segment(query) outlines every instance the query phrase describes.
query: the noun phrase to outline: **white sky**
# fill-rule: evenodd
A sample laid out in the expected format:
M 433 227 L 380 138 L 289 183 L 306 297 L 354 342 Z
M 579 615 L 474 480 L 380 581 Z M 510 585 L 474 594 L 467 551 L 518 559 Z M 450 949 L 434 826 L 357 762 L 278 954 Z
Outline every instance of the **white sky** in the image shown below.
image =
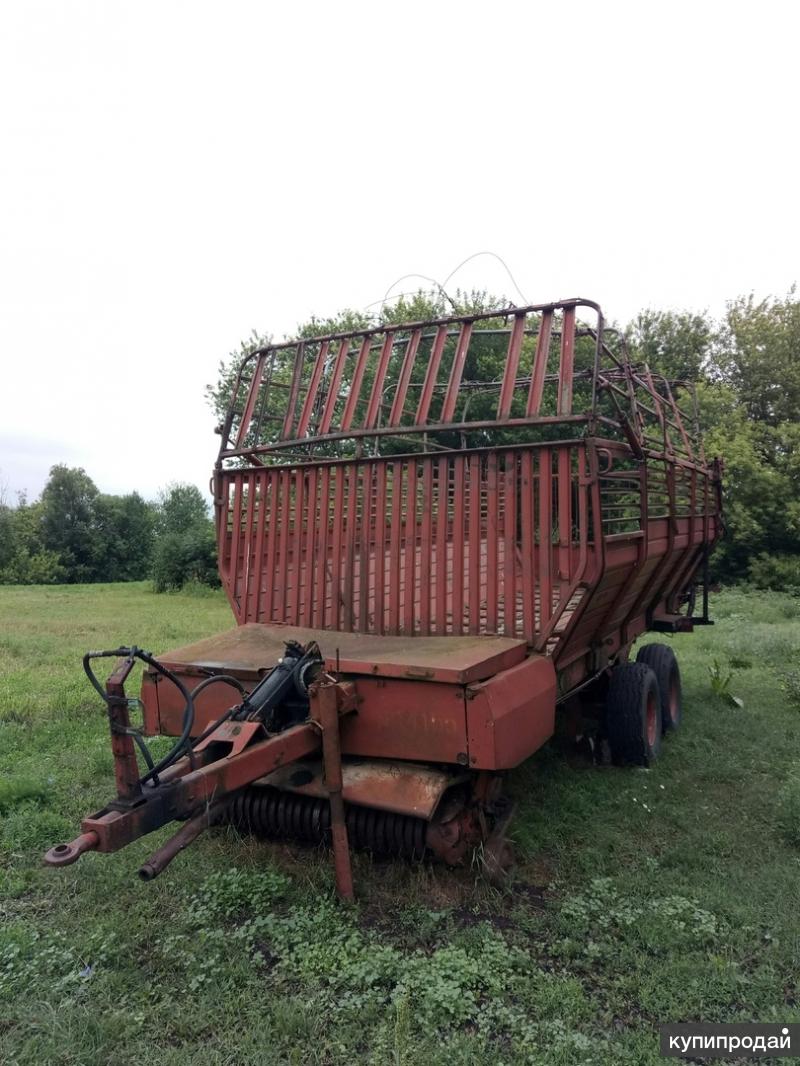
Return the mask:
M 377 301 L 397 277 L 413 270 L 440 278 L 472 252 L 490 248 L 504 257 L 531 303 L 579 294 L 600 300 L 610 318 L 625 320 L 643 306 L 723 309 L 725 299 L 753 289 L 759 296 L 784 292 L 800 275 L 798 267 L 798 41 L 800 6 L 793 2 L 531 3 L 482 2 L 324 3 L 2 0 L 0 24 L 0 482 L 35 497 L 54 462 L 83 465 L 104 492 L 139 491 L 150 497 L 170 479 L 207 485 L 218 441 L 202 393 L 221 359 L 255 328 L 284 336 L 305 318 Z M 460 271 L 451 284 L 515 295 L 498 262 L 481 257 Z

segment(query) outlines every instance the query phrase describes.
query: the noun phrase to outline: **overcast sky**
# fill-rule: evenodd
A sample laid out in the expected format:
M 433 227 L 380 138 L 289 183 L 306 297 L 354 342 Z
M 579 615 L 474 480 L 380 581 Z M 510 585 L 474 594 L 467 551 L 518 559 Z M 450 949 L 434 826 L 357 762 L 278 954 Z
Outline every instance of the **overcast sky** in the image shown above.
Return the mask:
M 442 279 L 469 254 L 490 248 L 505 259 L 530 303 L 580 294 L 599 300 L 609 317 L 624 320 L 644 306 L 721 310 L 739 292 L 783 293 L 798 277 L 798 5 L 794 3 L 470 3 L 382 3 L 152 2 L 4 0 L 0 8 L 0 482 L 35 497 L 55 462 L 84 466 L 103 492 L 139 491 L 151 498 L 169 480 L 191 480 L 206 490 L 218 440 L 202 393 L 223 357 L 254 329 L 285 335 L 310 316 L 378 302 L 395 279 L 414 271 Z M 520 300 L 497 260 L 481 256 L 453 277 L 451 287 L 484 287 Z

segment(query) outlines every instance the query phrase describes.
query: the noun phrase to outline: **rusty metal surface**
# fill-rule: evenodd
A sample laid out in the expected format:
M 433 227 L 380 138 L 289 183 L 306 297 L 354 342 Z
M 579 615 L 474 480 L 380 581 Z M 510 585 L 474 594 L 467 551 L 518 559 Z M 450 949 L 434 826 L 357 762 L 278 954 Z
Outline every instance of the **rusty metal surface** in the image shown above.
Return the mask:
M 56 845 L 47 851 L 44 857 L 45 864 L 56 867 L 70 865 L 79 860 L 81 855 L 98 847 L 99 837 L 97 833 L 90 831 L 81 834 L 69 843 L 63 843 Z
M 243 508 L 235 487 L 246 475 L 231 470 L 221 475 L 222 499 L 232 501 L 220 547 L 220 571 L 238 622 L 264 622 L 395 637 L 500 635 L 533 644 L 550 633 L 584 572 L 589 538 L 589 494 L 584 445 L 555 443 L 468 453 L 335 463 L 326 468 L 325 495 L 320 493 L 322 479 L 302 466 L 265 471 L 266 485 L 254 508 Z M 550 529 L 550 539 L 540 537 L 540 529 Z M 241 527 L 233 515 L 242 513 Z
M 493 427 L 511 420 L 571 416 L 576 336 L 586 336 L 594 351 L 602 350 L 603 320 L 599 307 L 591 301 L 578 299 L 558 303 L 501 310 L 281 343 L 270 346 L 246 358 L 234 386 L 230 411 L 222 430 L 221 456 L 256 456 L 293 448 L 338 440 L 371 437 L 412 437 L 419 432 L 444 433 L 453 425 Z M 503 364 L 502 378 L 488 381 L 475 380 L 475 371 L 488 351 Z M 558 377 L 562 386 L 547 413 L 541 410 L 546 376 Z M 578 308 L 593 321 L 588 327 L 575 321 Z M 476 392 L 488 400 L 476 405 Z
M 149 858 L 139 869 L 139 876 L 142 880 L 149 881 L 157 877 L 176 856 L 188 846 L 207 828 L 214 823 L 224 808 L 224 804 L 214 804 L 205 808 L 199 813 L 184 823 L 181 828 L 160 847 Z
M 113 672 L 106 682 L 107 702 L 116 787 L 119 799 L 134 803 L 141 796 L 141 788 L 139 782 L 139 773 L 131 727 L 128 704 L 124 688 L 125 681 L 134 667 L 135 661 L 132 656 L 118 661 Z
M 238 755 L 253 741 L 256 736 L 264 736 L 265 732 L 262 722 L 244 721 L 228 721 L 222 723 L 203 740 L 194 747 L 195 753 L 199 754 L 213 744 L 223 744 L 230 745 L 225 757 L 229 759 Z
M 461 763 L 466 760 L 467 740 L 463 685 L 432 680 L 418 680 L 359 675 L 352 677 L 358 696 L 358 712 L 342 723 L 342 744 L 345 754 L 353 756 Z M 167 684 L 158 684 L 159 710 L 158 727 L 161 732 L 170 735 L 179 735 L 183 719 L 183 704 L 174 687 Z M 222 686 L 208 692 L 209 702 L 213 692 L 216 703 L 208 702 L 196 709 L 193 735 L 198 736 L 230 706 L 231 700 Z M 190 679 L 177 664 L 173 664 L 179 677 L 189 684 Z
M 309 693 L 312 719 L 321 731 L 322 737 L 324 776 L 324 787 L 327 794 L 330 808 L 330 827 L 337 894 L 343 899 L 350 901 L 354 899 L 353 881 L 343 795 L 342 764 L 339 712 L 336 683 L 330 679 L 322 679 L 311 686 Z
M 489 680 L 469 687 L 466 703 L 469 761 L 470 768 L 486 770 L 506 770 L 517 766 L 537 750 L 553 735 L 556 703 L 556 672 L 551 658 L 535 654 L 519 665 Z
M 190 815 L 207 804 L 218 800 L 225 794 L 234 792 L 281 765 L 308 756 L 318 750 L 320 745 L 319 733 L 310 723 L 293 727 L 269 739 L 254 743 L 233 759 L 221 758 L 192 770 L 189 758 L 185 757 L 175 765 L 175 775 L 167 783 L 145 790 L 141 801 L 137 806 L 119 808 L 114 804 L 83 820 L 81 826 L 84 834 L 95 833 L 98 839 L 96 851 L 112 852 L 126 846 L 136 839 L 176 819 Z
M 520 639 L 476 636 L 438 637 L 410 640 L 403 637 L 378 637 L 368 634 L 332 632 L 314 628 L 289 626 L 281 624 L 249 623 L 163 654 L 159 658 L 167 665 L 178 668 L 189 666 L 215 672 L 231 671 L 254 679 L 273 665 L 283 653 L 285 641 L 294 640 L 304 645 L 312 641 L 320 643 L 327 669 L 349 674 L 367 674 L 373 676 L 429 680 L 438 682 L 464 684 L 483 679 L 522 660 L 526 653 L 525 642 Z
M 343 785 L 343 798 L 349 804 L 393 812 L 430 820 L 446 790 L 466 780 L 466 772 L 440 769 L 423 763 L 395 760 L 363 759 L 356 760 L 345 757 L 342 763 Z M 306 760 L 278 770 L 255 782 L 255 786 L 267 786 L 312 797 L 324 797 L 326 794 L 322 777 L 322 763 L 318 760 Z
M 605 329 L 602 311 L 593 301 L 577 299 L 275 344 L 245 359 L 234 389 L 215 474 L 220 573 L 238 623 L 273 622 L 380 636 L 499 635 L 518 639 L 564 663 L 573 663 L 592 647 L 628 644 L 654 618 L 675 613 L 707 552 L 721 533 L 719 468 L 706 463 L 695 415 L 685 409 L 686 389 L 630 362 L 621 339 Z M 607 564 L 621 540 L 635 549 L 627 565 L 630 579 L 612 595 Z M 661 551 L 662 519 L 672 539 Z

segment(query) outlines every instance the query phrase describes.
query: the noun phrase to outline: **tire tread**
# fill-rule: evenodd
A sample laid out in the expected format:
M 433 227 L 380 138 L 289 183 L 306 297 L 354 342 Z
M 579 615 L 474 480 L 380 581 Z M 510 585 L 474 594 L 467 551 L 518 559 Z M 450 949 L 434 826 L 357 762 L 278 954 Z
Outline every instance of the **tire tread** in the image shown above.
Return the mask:
M 647 664 L 635 662 L 619 665 L 613 669 L 609 685 L 608 698 L 607 733 L 613 759 L 618 763 L 642 766 L 648 766 L 657 753 L 658 741 L 655 752 L 651 754 L 645 738 L 643 722 L 643 706 L 647 691 L 651 684 L 657 685 L 656 676 Z
M 651 643 L 640 648 L 637 654 L 637 663 L 644 663 L 652 669 L 658 682 L 661 699 L 662 727 L 664 733 L 677 729 L 681 723 L 682 713 L 682 694 L 680 672 L 677 658 L 671 646 L 659 643 Z M 679 697 L 677 721 L 673 722 L 670 714 L 669 703 L 669 683 L 673 669 L 677 672 L 678 688 Z

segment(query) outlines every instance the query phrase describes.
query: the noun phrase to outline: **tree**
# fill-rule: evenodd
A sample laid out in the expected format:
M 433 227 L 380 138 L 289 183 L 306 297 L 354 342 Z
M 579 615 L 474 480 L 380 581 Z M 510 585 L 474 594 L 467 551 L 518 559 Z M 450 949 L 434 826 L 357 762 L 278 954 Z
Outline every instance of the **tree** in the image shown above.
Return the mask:
M 176 482 L 169 485 L 160 492 L 157 508 L 156 524 L 159 534 L 169 532 L 178 532 L 209 519 L 208 506 L 199 489 L 193 484 Z
M 121 496 L 99 494 L 94 501 L 94 511 L 98 548 L 95 560 L 95 569 L 98 580 L 111 581 L 128 581 L 145 579 L 149 573 L 153 547 L 156 512 L 155 507 L 144 500 L 137 492 Z
M 155 592 L 163 592 L 180 589 L 188 584 L 196 583 L 213 587 L 220 585 L 217 567 L 217 548 L 214 527 L 210 520 L 206 519 L 201 523 L 197 523 L 184 530 L 162 533 L 156 541 L 152 573 Z
M 191 581 L 212 586 L 219 584 L 216 556 L 216 539 L 214 525 L 209 517 L 206 503 L 197 486 L 184 483 L 173 483 L 160 493 L 156 522 L 156 537 L 152 563 L 152 574 L 155 591 L 162 592 L 180 588 Z
M 651 369 L 671 380 L 693 382 L 702 380 L 709 357 L 715 330 L 714 322 L 705 314 L 699 314 L 687 311 L 661 311 L 649 309 L 641 311 L 624 331 L 632 359 L 636 362 L 646 362 Z
M 96 580 L 98 554 L 101 546 L 95 519 L 94 505 L 99 490 L 83 468 L 70 468 L 60 463 L 51 468 L 49 479 L 42 493 L 41 529 L 44 548 L 57 555 L 68 576 L 68 583 Z
M 728 384 L 736 391 L 750 418 L 773 426 L 800 421 L 800 301 L 796 296 L 796 290 L 793 286 L 785 297 L 756 301 L 753 294 L 730 301 L 715 344 L 710 368 L 713 377 Z
M 66 573 L 57 553 L 45 549 L 42 540 L 42 503 L 38 501 L 29 505 L 24 494 L 20 494 L 17 507 L 0 504 L 0 584 L 52 584 L 66 580 Z

